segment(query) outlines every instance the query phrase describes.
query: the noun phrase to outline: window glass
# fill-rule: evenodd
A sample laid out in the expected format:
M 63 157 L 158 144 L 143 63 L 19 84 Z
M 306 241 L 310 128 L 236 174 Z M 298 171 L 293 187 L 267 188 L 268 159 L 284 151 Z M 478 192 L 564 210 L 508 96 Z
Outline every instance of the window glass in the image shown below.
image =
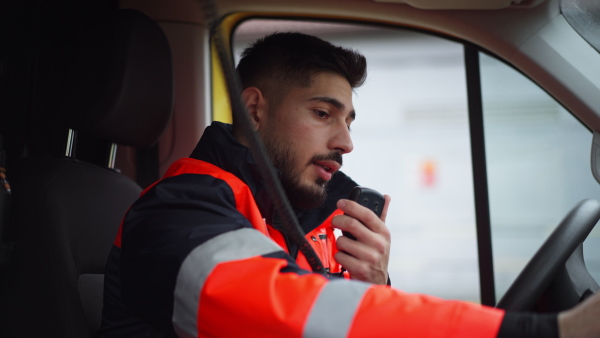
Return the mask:
M 431 294 L 450 299 L 460 299 L 479 302 L 479 291 L 472 178 L 467 111 L 466 88 L 462 45 L 445 39 L 411 31 L 352 25 L 270 20 L 251 20 L 240 25 L 234 38 L 234 53 L 238 57 L 242 49 L 257 38 L 274 31 L 300 31 L 319 36 L 333 43 L 358 50 L 366 56 L 368 61 L 368 78 L 364 86 L 356 89 L 354 99 L 357 118 L 351 129 L 355 150 L 345 157 L 343 171 L 360 184 L 390 195 L 392 202 L 386 223 L 392 233 L 392 245 L 389 270 L 393 286 L 407 291 Z
M 490 206 L 497 299 L 502 296 L 528 261 L 572 207 L 585 198 L 594 198 L 600 200 L 600 190 L 598 184 L 593 178 L 590 167 L 590 155 L 592 139 L 592 133 L 545 92 L 519 72 L 494 58 L 480 52 L 482 88 Z M 600 229 L 595 229 L 584 244 L 584 255 L 588 269 L 596 280 L 600 280 Z

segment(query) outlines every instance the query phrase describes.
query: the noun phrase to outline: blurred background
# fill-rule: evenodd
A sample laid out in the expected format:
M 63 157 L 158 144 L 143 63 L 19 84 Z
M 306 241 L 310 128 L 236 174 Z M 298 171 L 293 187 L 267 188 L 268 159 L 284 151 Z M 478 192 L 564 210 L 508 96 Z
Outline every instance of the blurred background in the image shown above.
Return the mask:
M 391 196 L 392 202 L 386 223 L 393 235 L 389 271 L 393 286 L 409 292 L 426 293 L 449 299 L 480 302 L 475 222 L 475 216 L 463 44 L 446 38 L 409 30 L 338 23 L 254 19 L 242 23 L 234 33 L 234 52 L 237 57 L 248 44 L 260 37 L 275 31 L 299 31 L 319 36 L 332 43 L 357 50 L 367 57 L 368 77 L 366 83 L 355 91 L 354 104 L 358 117 L 351 127 L 355 151 L 345 156 L 343 171 L 359 183 Z M 592 133 L 551 97 L 522 74 L 492 56 L 480 52 L 487 164 L 497 300 L 501 297 L 530 258 L 573 206 L 584 198 L 600 199 L 600 187 L 592 176 L 590 166 Z M 600 229 L 595 229 L 583 245 L 588 271 L 600 281 Z

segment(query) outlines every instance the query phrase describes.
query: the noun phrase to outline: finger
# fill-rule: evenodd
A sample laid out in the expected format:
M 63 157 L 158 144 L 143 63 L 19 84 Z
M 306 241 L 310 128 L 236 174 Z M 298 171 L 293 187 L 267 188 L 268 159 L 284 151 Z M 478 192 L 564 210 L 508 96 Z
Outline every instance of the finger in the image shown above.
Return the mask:
M 337 249 L 354 257 L 358 257 L 360 253 L 361 249 L 360 250 L 361 245 L 364 246 L 364 244 L 360 244 L 358 237 L 357 236 L 357 240 L 351 239 L 345 236 L 341 236 L 337 238 L 336 245 Z
M 336 253 L 334 257 L 350 274 L 351 279 L 359 280 L 372 283 L 380 284 L 384 284 L 387 280 L 387 272 L 380 272 L 376 269 L 373 269 L 370 265 L 363 261 L 345 253 L 340 251 Z
M 373 233 L 365 225 L 355 218 L 348 215 L 336 215 L 332 220 L 331 225 L 336 228 L 345 232 L 349 232 L 356 237 L 358 241 L 363 241 L 365 236 L 369 233 Z
M 343 251 L 339 251 L 335 253 L 334 257 L 336 261 L 352 274 L 352 272 L 356 270 L 357 268 L 361 263 L 359 260 L 346 252 Z
M 383 221 L 378 218 L 372 211 L 352 201 L 348 200 L 342 201 L 341 199 L 338 204 L 342 210 L 346 210 L 344 215 L 335 216 L 332 221 L 332 225 L 340 230 L 350 232 L 358 241 L 380 250 L 384 250 L 388 245 L 391 234 Z M 359 219 L 362 214 L 363 218 Z M 350 212 L 354 213 L 352 216 Z
M 353 240 L 344 236 L 338 237 L 336 244 L 338 250 L 343 252 L 355 258 L 364 263 L 371 265 L 377 265 L 385 253 L 385 243 L 379 239 L 368 237 L 371 236 L 377 236 L 370 233 L 367 237 L 366 242 L 372 241 L 372 243 L 368 244 L 358 240 Z
M 372 230 L 371 226 L 376 225 L 376 221 L 379 221 L 379 219 L 372 210 L 354 201 L 345 199 L 340 199 L 336 206 L 346 214 L 356 219 Z
M 380 219 L 384 222 L 385 222 L 387 215 L 388 210 L 390 202 L 391 202 L 391 197 L 388 195 L 384 195 L 384 205 Z

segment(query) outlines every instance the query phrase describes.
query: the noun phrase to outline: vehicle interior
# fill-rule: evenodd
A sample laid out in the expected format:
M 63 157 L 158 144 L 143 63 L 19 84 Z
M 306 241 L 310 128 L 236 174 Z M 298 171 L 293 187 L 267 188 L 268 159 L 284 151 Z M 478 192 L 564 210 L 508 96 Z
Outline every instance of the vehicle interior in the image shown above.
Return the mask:
M 552 312 L 572 307 L 597 290 L 600 271 L 600 230 L 594 228 L 600 217 L 600 25 L 600 7 L 591 0 L 326 0 L 284 1 L 260 0 L 84 0 L 24 0 L 0 5 L 0 271 L 0 337 L 96 337 L 101 318 L 104 265 L 124 213 L 146 186 L 159 179 L 173 161 L 189 155 L 210 121 L 232 122 L 231 80 L 226 75 L 246 46 L 264 35 L 279 31 L 301 31 L 361 52 L 367 57 L 369 73 L 366 85 L 355 90 L 356 121 L 351 129 L 356 150 L 345 157 L 343 171 L 359 183 L 393 196 L 387 223 L 393 236 L 389 267 L 392 286 L 410 292 L 423 293 L 513 310 Z

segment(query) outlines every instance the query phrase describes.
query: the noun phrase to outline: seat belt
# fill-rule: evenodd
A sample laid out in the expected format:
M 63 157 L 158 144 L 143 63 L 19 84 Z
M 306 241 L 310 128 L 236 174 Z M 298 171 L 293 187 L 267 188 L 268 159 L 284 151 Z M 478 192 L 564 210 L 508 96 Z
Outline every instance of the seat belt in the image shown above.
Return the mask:
M 307 260 L 313 272 L 325 275 L 327 274 L 319 257 L 306 239 L 289 201 L 283 190 L 281 183 L 269 158 L 262 142 L 256 132 L 252 129 L 249 117 L 241 98 L 242 90 L 241 82 L 236 73 L 229 53 L 226 47 L 219 23 L 219 17 L 214 0 L 204 0 L 202 2 L 205 19 L 209 26 L 224 75 L 229 95 L 233 115 L 242 125 L 242 131 L 248 141 L 250 149 L 256 161 L 267 191 L 274 202 L 283 226 L 283 230 L 290 240 L 295 243 Z

